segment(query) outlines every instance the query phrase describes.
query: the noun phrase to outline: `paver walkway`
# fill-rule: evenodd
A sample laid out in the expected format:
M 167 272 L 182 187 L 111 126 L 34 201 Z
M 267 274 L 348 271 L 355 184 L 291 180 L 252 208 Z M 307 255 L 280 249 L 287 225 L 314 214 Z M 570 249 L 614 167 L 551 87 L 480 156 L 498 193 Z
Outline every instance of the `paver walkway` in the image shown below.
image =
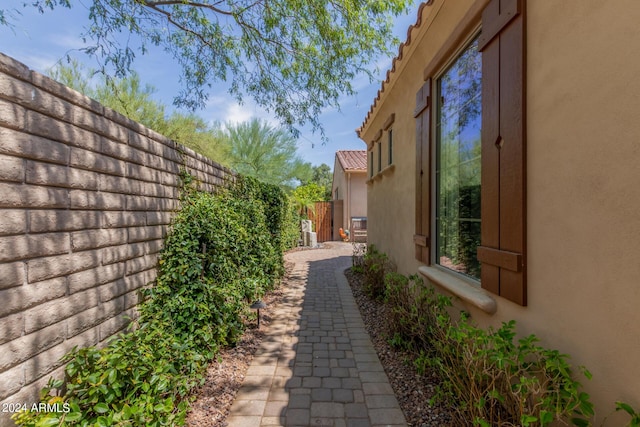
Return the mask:
M 283 301 L 276 309 L 261 346 L 252 362 L 227 419 L 229 427 L 278 426 L 334 426 L 338 427 L 407 426 L 405 419 L 371 342 L 343 271 L 351 265 L 352 245 L 347 243 L 331 242 L 329 248 L 296 252 L 287 255 L 287 259 L 295 263 L 291 279 L 283 285 L 285 294 Z

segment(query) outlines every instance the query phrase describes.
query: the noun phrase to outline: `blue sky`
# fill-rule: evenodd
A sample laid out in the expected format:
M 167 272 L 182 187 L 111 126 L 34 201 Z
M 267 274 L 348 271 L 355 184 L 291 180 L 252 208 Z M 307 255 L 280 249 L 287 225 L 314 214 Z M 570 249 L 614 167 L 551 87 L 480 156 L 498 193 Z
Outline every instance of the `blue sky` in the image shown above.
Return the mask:
M 89 22 L 86 8 L 82 4 L 88 4 L 88 0 L 75 0 L 73 9 L 59 8 L 41 15 L 34 7 L 22 8 L 23 0 L 2 0 L 2 9 L 17 9 L 23 14 L 10 16 L 13 27 L 0 26 L 0 52 L 14 58 L 39 72 L 44 72 L 68 53 L 89 67 L 96 67 L 93 59 L 76 50 L 84 45 L 80 35 Z M 302 128 L 298 146 L 298 154 L 306 161 L 316 165 L 325 163 L 333 167 L 335 151 L 343 149 L 365 149 L 365 144 L 356 136 L 355 129 L 361 125 L 391 64 L 392 57 L 379 59 L 375 62 L 379 69 L 378 79 L 372 83 L 364 76 L 351 82 L 358 93 L 352 97 L 343 97 L 341 101 L 341 111 L 328 110 L 320 117 L 329 141 L 323 145 L 319 134 L 312 134 L 310 129 Z M 144 82 L 156 87 L 155 99 L 169 106 L 179 90 L 178 76 L 179 68 L 173 63 L 173 59 L 162 51 L 158 50 L 137 58 L 134 67 Z M 208 121 L 227 121 L 238 122 L 258 117 L 277 125 L 277 121 L 265 111 L 256 106 L 251 98 L 246 97 L 243 105 L 238 105 L 226 91 L 224 83 L 214 83 L 206 109 L 195 112 Z M 401 41 L 405 41 L 408 25 L 415 23 L 419 1 L 416 1 L 408 15 L 396 18 L 395 34 Z M 397 46 L 393 48 L 394 56 L 397 52 Z

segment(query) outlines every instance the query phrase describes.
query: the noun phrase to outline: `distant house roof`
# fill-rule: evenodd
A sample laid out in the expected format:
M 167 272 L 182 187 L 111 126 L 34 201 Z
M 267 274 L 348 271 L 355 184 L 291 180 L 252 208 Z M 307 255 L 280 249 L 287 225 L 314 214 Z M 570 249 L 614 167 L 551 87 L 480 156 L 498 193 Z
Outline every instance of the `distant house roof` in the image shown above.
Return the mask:
M 366 150 L 340 150 L 336 152 L 336 156 L 345 172 L 354 171 L 367 171 L 367 154 Z

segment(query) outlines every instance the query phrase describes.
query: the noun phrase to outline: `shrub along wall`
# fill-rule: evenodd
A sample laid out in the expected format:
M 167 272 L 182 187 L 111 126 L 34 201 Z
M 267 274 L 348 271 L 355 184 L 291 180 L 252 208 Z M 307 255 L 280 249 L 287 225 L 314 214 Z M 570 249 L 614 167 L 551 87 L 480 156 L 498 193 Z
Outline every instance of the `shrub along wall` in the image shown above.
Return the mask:
M 28 68 L 15 60 L 0 54 L 0 301 L 0 407 L 15 403 L 34 402 L 49 376 L 62 374 L 60 358 L 73 347 L 100 344 L 127 325 L 127 318 L 135 316 L 134 308 L 138 302 L 138 289 L 155 279 L 158 254 L 179 201 L 180 172 L 182 168 L 192 176 L 200 189 L 211 193 L 236 179 L 231 171 L 68 88 Z M 1 412 L 0 425 L 8 425 L 8 413 Z
M 138 306 L 140 317 L 131 331 L 109 342 L 106 347 L 75 350 L 67 354 L 66 381 L 52 381 L 43 394 L 41 404 L 60 405 L 61 411 L 19 413 L 16 418 L 19 424 L 32 427 L 46 425 L 131 425 L 136 426 L 183 425 L 190 391 L 203 380 L 206 366 L 221 346 L 234 343 L 242 331 L 250 302 L 272 288 L 282 274 L 283 256 L 278 246 L 288 221 L 278 221 L 274 213 L 285 211 L 288 201 L 280 188 L 248 179 L 239 178 L 229 191 L 221 190 L 214 194 L 196 191 L 187 186 L 181 200 L 181 208 L 174 219 L 160 255 L 158 273 L 155 286 L 145 289 L 146 299 Z M 270 195 L 269 202 L 265 202 L 265 195 Z

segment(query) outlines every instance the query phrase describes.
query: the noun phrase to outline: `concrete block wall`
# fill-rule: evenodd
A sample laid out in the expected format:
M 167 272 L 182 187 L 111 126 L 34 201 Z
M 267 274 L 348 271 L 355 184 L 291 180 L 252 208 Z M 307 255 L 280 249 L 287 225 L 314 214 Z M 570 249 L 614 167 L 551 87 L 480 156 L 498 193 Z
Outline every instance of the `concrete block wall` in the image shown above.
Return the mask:
M 61 375 L 63 368 L 58 360 L 72 347 L 100 344 L 126 326 L 128 317 L 135 317 L 139 289 L 155 279 L 157 258 L 173 214 L 179 204 L 179 174 L 182 167 L 195 177 L 204 191 L 212 191 L 235 179 L 231 171 L 190 150 L 5 56 L 0 53 L 0 409 L 10 403 L 31 403 L 37 400 L 39 390 L 52 375 Z M 0 412 L 0 425 L 11 425 L 7 412 Z

